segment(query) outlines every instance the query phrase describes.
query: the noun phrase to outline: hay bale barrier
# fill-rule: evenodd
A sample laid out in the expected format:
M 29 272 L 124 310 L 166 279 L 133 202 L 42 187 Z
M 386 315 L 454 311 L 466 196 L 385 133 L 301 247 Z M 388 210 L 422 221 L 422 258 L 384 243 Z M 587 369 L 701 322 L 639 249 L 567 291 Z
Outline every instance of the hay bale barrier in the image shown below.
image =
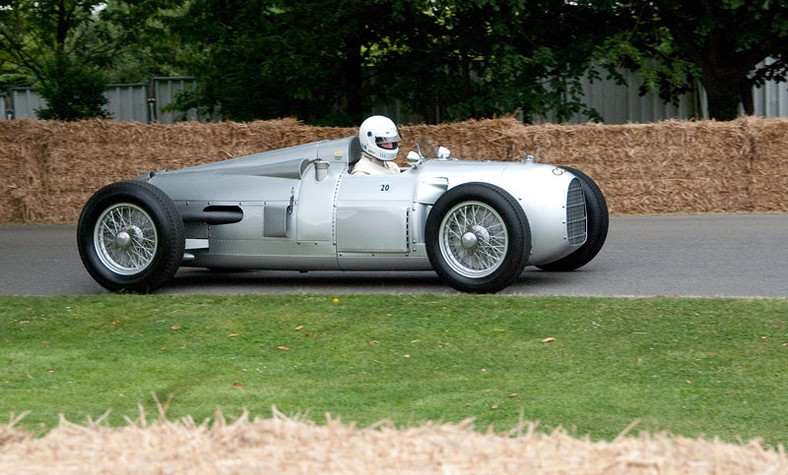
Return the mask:
M 201 474 L 230 473 L 416 473 L 655 474 L 771 474 L 788 473 L 788 459 L 782 446 L 775 449 L 763 446 L 759 441 L 732 444 L 719 441 L 647 434 L 627 435 L 628 427 L 613 441 L 592 441 L 587 438 L 578 438 L 559 428 L 548 434 L 540 430 L 537 423 L 525 422 L 507 433 L 474 431 L 470 420 L 457 424 L 427 423 L 416 427 L 397 428 L 387 420 L 363 429 L 326 415 L 325 425 L 286 416 L 274 409 L 272 418 L 250 420 L 247 413 L 229 423 L 218 410 L 214 419 L 197 424 L 191 417 L 169 422 L 164 416 L 148 424 L 141 408 L 141 417 L 124 427 L 110 428 L 99 420 L 81 426 L 61 418 L 59 426 L 40 439 L 14 429 L 12 424 L 0 427 L 0 473 L 30 473 L 180 473 Z
M 788 200 L 784 200 L 788 189 L 788 119 L 743 118 L 730 122 L 702 121 L 669 121 L 651 124 L 602 125 L 524 125 L 511 118 L 506 118 L 435 125 L 403 125 L 403 150 L 414 150 L 416 138 L 423 137 L 451 149 L 458 158 L 517 161 L 532 153 L 539 162 L 576 167 L 596 179 L 606 196 L 612 214 L 788 212 Z M 91 194 L 104 185 L 152 170 L 175 169 L 318 140 L 339 138 L 355 134 L 357 128 L 309 127 L 292 118 L 248 123 L 206 123 L 188 122 L 171 125 L 130 123 L 96 120 L 64 123 L 52 121 L 0 121 L 0 223 L 75 223 L 83 206 Z M 398 159 L 404 165 L 404 151 Z

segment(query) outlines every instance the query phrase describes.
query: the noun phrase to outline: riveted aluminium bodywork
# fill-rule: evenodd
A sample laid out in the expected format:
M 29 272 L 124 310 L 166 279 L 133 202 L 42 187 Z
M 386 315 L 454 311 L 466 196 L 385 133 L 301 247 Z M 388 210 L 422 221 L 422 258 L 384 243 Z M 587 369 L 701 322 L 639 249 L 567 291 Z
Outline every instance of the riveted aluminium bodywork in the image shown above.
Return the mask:
M 450 159 L 432 159 L 405 169 L 398 175 L 351 175 L 349 169 L 360 153 L 355 136 L 342 139 L 314 143 L 173 171 L 166 171 L 137 177 L 161 189 L 171 198 L 186 221 L 186 266 L 294 270 L 426 270 L 431 268 L 425 247 L 425 224 L 432 205 L 448 190 L 466 183 L 477 182 L 494 184 L 509 193 L 522 207 L 528 219 L 532 241 L 528 264 L 537 265 L 554 261 L 571 253 L 584 239 L 570 245 L 566 222 L 567 193 L 575 175 L 559 167 L 527 161 L 517 162 L 473 161 Z M 220 218 L 223 213 L 232 216 L 233 211 L 240 220 L 223 223 Z

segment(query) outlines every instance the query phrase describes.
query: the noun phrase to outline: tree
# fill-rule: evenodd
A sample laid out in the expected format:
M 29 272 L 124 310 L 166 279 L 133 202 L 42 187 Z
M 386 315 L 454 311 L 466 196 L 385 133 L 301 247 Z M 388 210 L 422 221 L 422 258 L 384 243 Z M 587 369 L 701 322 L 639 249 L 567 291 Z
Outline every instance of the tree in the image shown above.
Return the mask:
M 182 101 L 183 106 L 217 107 L 226 118 L 246 120 L 294 115 L 313 124 L 353 124 L 376 105 L 398 101 L 410 112 L 430 122 L 486 117 L 522 110 L 526 120 L 548 115 L 562 121 L 580 113 L 597 119 L 599 114 L 583 105 L 581 76 L 600 77 L 591 64 L 599 60 L 611 75 L 624 81 L 615 68 L 622 66 L 639 71 L 649 89 L 658 89 L 662 98 L 669 101 L 692 88 L 697 77 L 708 92 L 710 116 L 721 119 L 735 118 L 739 101 L 752 114 L 751 88 L 770 80 L 784 80 L 788 64 L 788 22 L 784 0 L 699 0 L 690 2 L 678 0 L 362 0 L 291 2 L 280 0 L 193 0 L 178 31 L 192 55 L 185 64 L 198 78 L 199 87 Z
M 408 112 L 433 122 L 511 114 L 520 108 L 528 120 L 556 111 L 558 119 L 566 119 L 580 111 L 596 116 L 582 104 L 580 81 L 591 59 L 587 52 L 604 30 L 562 0 L 362 0 L 291 2 L 280 0 L 194 0 L 173 27 L 173 32 L 184 39 L 184 50 L 190 52 L 182 66 L 197 76 L 197 87 L 179 98 L 179 109 L 195 107 L 235 120 L 264 119 L 292 115 L 311 124 L 354 125 L 378 105 L 400 102 Z
M 178 67 L 180 57 L 186 52 L 182 40 L 169 29 L 173 19 L 183 15 L 189 3 L 187 0 L 114 0 L 103 4 L 97 19 L 97 27 L 109 30 L 112 45 L 111 62 L 105 69 L 108 81 L 115 83 L 146 82 L 153 76 L 174 76 L 185 75 L 185 71 Z
M 106 83 L 102 71 L 77 64 L 66 55 L 61 54 L 54 57 L 53 64 L 47 66 L 44 72 L 48 77 L 43 81 L 38 89 L 39 94 L 45 99 L 48 107 L 35 110 L 38 118 L 48 120 L 75 120 L 98 117 L 105 118 L 109 116 L 104 108 L 109 100 L 103 95 Z
M 240 120 L 266 119 L 294 115 L 312 124 L 350 125 L 359 123 L 365 109 L 363 76 L 364 46 L 368 44 L 379 23 L 387 21 L 379 2 L 358 0 L 294 2 L 279 0 L 222 1 L 194 0 L 182 17 L 171 25 L 174 33 L 182 37 L 188 54 L 181 65 L 197 77 L 197 87 L 179 98 L 179 108 L 197 107 L 205 112 L 217 112 L 227 119 Z
M 100 71 L 84 57 L 78 58 L 74 51 L 91 35 L 92 10 L 99 2 L 87 2 L 55 0 L 37 2 L 27 1 L 4 1 L 0 12 L 0 48 L 5 54 L 7 63 L 11 65 L 9 76 L 24 80 L 32 85 L 40 87 L 40 92 L 47 103 L 48 108 L 41 110 L 40 116 L 65 120 L 104 115 L 103 107 L 106 102 L 102 95 L 103 89 Z
M 599 115 L 584 106 L 579 79 L 588 68 L 591 57 L 585 52 L 594 45 L 602 27 L 588 22 L 582 14 L 562 0 L 425 0 L 406 3 L 404 27 L 395 41 L 390 39 L 391 47 L 374 62 L 375 69 L 387 71 L 391 88 L 409 108 L 431 122 L 487 117 L 513 113 L 519 109 L 527 121 L 549 115 L 564 121 L 580 111 L 594 118 Z
M 107 101 L 103 95 L 108 71 L 128 42 L 148 20 L 149 14 L 161 3 L 150 0 L 116 0 L 110 3 L 98 0 L 3 0 L 0 4 L 0 56 L 4 60 L 0 65 L 0 82 L 37 87 L 48 106 L 36 112 L 41 118 L 72 120 L 90 117 L 106 117 L 104 107 Z
M 788 10 L 785 0 L 707 0 L 687 1 L 677 0 L 631 1 L 588 0 L 581 3 L 599 13 L 616 15 L 618 21 L 616 34 L 606 43 L 601 57 L 609 59 L 618 54 L 619 64 L 652 74 L 653 86 L 661 87 L 662 96 L 671 96 L 686 91 L 693 78 L 697 76 L 707 93 L 709 114 L 713 119 L 730 120 L 737 116 L 740 103 L 746 115 L 753 113 L 752 87 L 763 85 L 766 80 L 785 81 L 788 70 Z M 657 67 L 648 61 L 658 61 Z

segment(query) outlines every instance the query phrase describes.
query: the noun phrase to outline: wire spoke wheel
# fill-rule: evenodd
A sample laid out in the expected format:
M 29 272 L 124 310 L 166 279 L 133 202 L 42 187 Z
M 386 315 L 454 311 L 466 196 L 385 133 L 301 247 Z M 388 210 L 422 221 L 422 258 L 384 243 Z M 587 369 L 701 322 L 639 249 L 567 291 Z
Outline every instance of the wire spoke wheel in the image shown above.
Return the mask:
M 427 253 L 434 270 L 450 285 L 460 291 L 478 293 L 496 292 L 506 287 L 522 273 L 531 249 L 530 229 L 523 209 L 515 199 L 501 188 L 485 183 L 466 183 L 453 188 L 438 198 L 428 215 L 425 230 L 425 241 Z
M 133 180 L 113 183 L 100 189 L 88 200 L 81 213 L 77 227 L 77 243 L 82 261 L 89 274 L 101 285 L 110 291 L 147 293 L 158 289 L 172 278 L 182 262 L 185 242 L 182 218 L 171 199 L 160 189 L 148 183 Z
M 135 275 L 150 266 L 154 259 L 158 244 L 158 235 L 153 220 L 147 212 L 138 206 L 127 203 L 120 203 L 108 208 L 99 218 L 94 229 L 94 243 L 98 258 L 109 270 L 121 275 Z
M 487 276 L 496 270 L 504 260 L 509 243 L 508 233 L 503 219 L 490 205 L 477 201 L 471 201 L 457 204 L 446 214 L 440 226 L 440 233 L 439 240 L 441 253 L 445 256 L 448 265 L 456 272 L 464 277 L 475 278 Z

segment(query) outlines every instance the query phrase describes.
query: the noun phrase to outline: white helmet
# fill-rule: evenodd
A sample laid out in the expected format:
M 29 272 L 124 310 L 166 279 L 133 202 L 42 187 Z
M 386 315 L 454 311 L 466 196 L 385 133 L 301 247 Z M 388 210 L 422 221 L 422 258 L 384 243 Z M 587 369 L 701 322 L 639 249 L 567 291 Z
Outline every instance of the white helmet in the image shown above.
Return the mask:
M 398 143 L 401 139 L 398 129 L 392 120 L 384 116 L 376 115 L 368 118 L 361 124 L 359 134 L 362 150 L 368 154 L 380 160 L 387 161 L 395 159 L 398 152 Z

